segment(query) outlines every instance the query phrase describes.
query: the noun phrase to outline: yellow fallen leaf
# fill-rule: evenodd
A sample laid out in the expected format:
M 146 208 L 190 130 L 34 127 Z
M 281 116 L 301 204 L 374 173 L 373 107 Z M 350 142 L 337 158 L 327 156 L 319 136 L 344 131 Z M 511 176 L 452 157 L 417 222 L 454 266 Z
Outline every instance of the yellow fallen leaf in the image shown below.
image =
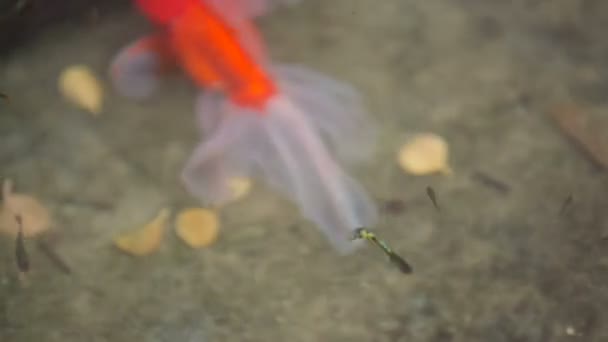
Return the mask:
M 448 160 L 448 144 L 442 137 L 432 133 L 421 133 L 412 138 L 400 148 L 398 156 L 398 162 L 402 169 L 407 172 L 416 175 L 422 175 L 440 172 L 446 174 L 452 173 Z
M 64 69 L 59 78 L 59 88 L 62 94 L 67 100 L 80 107 L 88 111 L 94 115 L 100 114 L 102 107 L 103 89 L 99 82 L 90 68 L 84 65 L 74 65 Z
M 169 209 L 163 208 L 154 219 L 139 229 L 129 232 L 115 238 L 114 241 L 115 245 L 122 251 L 135 256 L 143 256 L 151 254 L 156 251 L 160 247 L 166 226 L 170 213 Z
M 30 238 L 38 235 L 50 229 L 52 223 L 52 219 L 49 210 L 38 200 L 32 196 L 24 194 L 13 193 L 11 180 L 7 179 L 3 181 L 2 190 L 2 194 L 3 202 L 0 211 L 0 232 L 16 237 L 19 227 L 16 219 L 16 215 L 20 215 L 22 220 L 23 234 L 24 238 Z
M 181 239 L 192 248 L 198 248 L 208 246 L 215 242 L 218 236 L 219 228 L 219 220 L 216 213 L 211 210 L 200 208 L 188 208 L 179 213 L 176 219 L 176 232 L 179 238 Z

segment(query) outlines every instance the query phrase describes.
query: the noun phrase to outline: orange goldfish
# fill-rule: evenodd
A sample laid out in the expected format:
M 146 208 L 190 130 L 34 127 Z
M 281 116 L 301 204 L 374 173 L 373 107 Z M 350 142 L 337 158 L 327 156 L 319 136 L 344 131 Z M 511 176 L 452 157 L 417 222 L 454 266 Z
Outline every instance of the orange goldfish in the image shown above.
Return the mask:
M 147 97 L 157 88 L 160 73 L 176 65 L 201 89 L 195 110 L 203 138 L 192 153 L 183 170 L 181 177 L 187 189 L 207 205 L 230 199 L 229 180 L 235 177 L 247 177 L 263 179 L 273 188 L 295 202 L 304 216 L 318 226 L 337 250 L 345 255 L 359 245 L 350 241 L 356 227 L 373 225 L 377 218 L 377 209 L 361 185 L 345 172 L 338 162 L 364 161 L 372 151 L 375 134 L 375 128 L 356 91 L 349 86 L 303 67 L 272 64 L 266 54 L 265 45 L 252 19 L 273 9 L 273 2 L 260 0 L 136 0 L 137 7 L 148 19 L 158 25 L 158 32 L 129 45 L 118 54 L 111 66 L 111 77 L 118 91 L 131 97 Z

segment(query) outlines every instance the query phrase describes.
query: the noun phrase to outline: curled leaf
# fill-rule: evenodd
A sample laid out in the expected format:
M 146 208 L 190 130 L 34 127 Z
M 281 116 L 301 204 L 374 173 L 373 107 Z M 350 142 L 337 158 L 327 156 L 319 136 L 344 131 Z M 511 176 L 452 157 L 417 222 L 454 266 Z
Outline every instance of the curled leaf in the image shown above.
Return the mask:
M 179 238 L 191 247 L 194 248 L 198 248 L 208 246 L 217 240 L 219 229 L 219 220 L 216 213 L 211 210 L 200 208 L 190 208 L 184 210 L 178 214 L 176 221 L 176 232 Z
M 67 100 L 95 115 L 100 114 L 102 107 L 103 90 L 99 82 L 90 68 L 84 65 L 75 65 L 67 68 L 62 72 L 59 78 L 59 87 L 62 94 Z
M 403 170 L 411 174 L 418 175 L 430 174 L 440 172 L 446 174 L 451 174 L 452 172 L 448 162 L 448 143 L 441 137 L 432 133 L 422 133 L 415 136 L 400 148 L 398 156 L 398 163 Z
M 145 256 L 151 254 L 159 249 L 162 241 L 170 213 L 169 209 L 165 208 L 160 211 L 154 219 L 140 228 L 117 237 L 114 240 L 114 244 L 121 250 L 126 253 L 136 256 Z

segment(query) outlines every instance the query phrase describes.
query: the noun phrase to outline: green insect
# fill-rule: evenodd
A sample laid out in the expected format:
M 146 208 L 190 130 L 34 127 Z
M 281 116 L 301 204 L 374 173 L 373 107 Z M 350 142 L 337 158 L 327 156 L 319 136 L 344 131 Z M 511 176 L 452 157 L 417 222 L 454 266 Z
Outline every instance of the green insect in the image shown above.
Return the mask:
M 350 240 L 365 239 L 371 242 L 375 245 L 379 247 L 388 257 L 390 262 L 394 264 L 399 268 L 402 273 L 409 274 L 413 272 L 413 268 L 401 257 L 390 248 L 385 242 L 381 240 L 372 232 L 365 228 L 358 228 L 354 231 L 352 239 Z

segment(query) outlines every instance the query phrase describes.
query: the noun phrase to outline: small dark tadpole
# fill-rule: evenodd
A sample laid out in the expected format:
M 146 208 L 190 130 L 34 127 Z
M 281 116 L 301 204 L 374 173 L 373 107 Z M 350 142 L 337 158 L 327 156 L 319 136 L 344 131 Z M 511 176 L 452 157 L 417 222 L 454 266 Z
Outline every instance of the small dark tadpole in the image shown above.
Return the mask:
M 15 253 L 17 266 L 20 272 L 25 273 L 29 271 L 30 266 L 28 256 L 25 247 L 24 239 L 23 234 L 23 224 L 21 215 L 16 215 L 15 218 L 17 222 L 18 226 L 18 230 L 16 240 L 16 246 Z
M 434 206 L 437 211 L 441 211 L 439 206 L 437 200 L 435 192 L 433 188 L 427 185 L 426 190 L 428 196 L 431 200 Z
M 475 171 L 472 176 L 473 179 L 488 187 L 492 188 L 503 194 L 507 194 L 510 192 L 510 188 L 507 184 L 492 177 L 480 171 Z
M 567 198 L 564 201 L 560 209 L 559 214 L 560 216 L 565 214 L 572 204 L 574 199 L 572 194 L 569 194 Z
M 9 100 L 9 96 L 4 93 L 0 92 L 0 98 L 8 102 Z

